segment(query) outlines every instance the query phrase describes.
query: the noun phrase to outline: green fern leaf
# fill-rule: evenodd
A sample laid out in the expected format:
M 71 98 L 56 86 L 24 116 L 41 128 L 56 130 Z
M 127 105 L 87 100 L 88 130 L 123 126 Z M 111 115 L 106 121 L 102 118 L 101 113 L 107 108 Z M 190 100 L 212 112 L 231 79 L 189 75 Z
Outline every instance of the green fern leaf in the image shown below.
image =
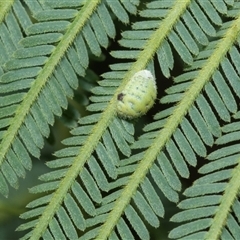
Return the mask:
M 54 121 L 54 115 L 58 116 L 62 116 L 62 110 L 67 108 L 67 97 L 73 97 L 73 89 L 77 88 L 79 84 L 78 76 L 83 77 L 89 64 L 88 47 L 92 54 L 99 56 L 102 52 L 101 47 L 108 47 L 108 36 L 115 37 L 115 30 L 113 22 L 107 6 L 99 1 L 78 2 L 71 2 L 61 1 L 58 3 L 31 1 L 25 1 L 28 7 L 37 22 L 33 24 L 22 4 L 18 0 L 13 6 L 17 19 L 16 19 L 11 11 L 5 21 L 9 27 L 9 31 L 14 31 L 13 34 L 8 34 L 8 30 L 3 23 L 1 27 L 2 40 L 4 45 L 3 49 L 7 55 L 4 64 L 4 71 L 1 76 L 1 88 L 3 93 L 6 89 L 9 95 L 2 97 L 1 106 L 5 108 L 6 114 L 1 122 L 1 129 L 8 127 L 1 135 L 2 139 L 0 147 L 1 151 L 1 163 L 9 163 L 8 152 L 14 149 L 15 159 L 19 158 L 21 163 L 21 154 L 16 146 L 21 142 L 29 154 L 38 158 L 40 155 L 40 150 L 43 146 L 43 137 L 47 137 L 50 131 L 48 124 L 53 125 Z M 129 2 L 126 11 L 133 12 L 135 5 Z M 23 28 L 27 36 L 23 38 L 18 23 Z M 127 13 L 123 7 L 119 11 L 123 16 Z M 16 165 L 12 164 L 13 169 L 12 174 L 17 171 Z M 106 31 L 99 31 L 105 27 Z M 14 92 L 20 88 L 21 92 Z M 8 193 L 7 188 L 3 192 Z M 6 9 L 11 8 L 6 5 Z M 128 20 L 124 18 L 124 23 Z M 12 183 L 16 188 L 16 183 Z M 111 10 L 116 11 L 115 7 Z M 27 161 L 31 160 L 28 156 Z M 13 111 L 15 105 L 17 108 Z M 75 9 L 78 6 L 79 10 Z
M 168 202 L 175 206 L 178 202 L 185 182 L 191 175 L 191 170 L 198 167 L 200 158 L 206 158 L 207 162 L 198 170 L 201 175 L 192 186 L 184 191 L 186 198 L 177 205 L 183 210 L 171 218 L 179 225 L 169 233 L 169 238 L 197 239 L 238 238 L 239 226 L 238 178 L 239 146 L 238 105 L 239 91 L 239 4 L 234 0 L 225 0 L 204 2 L 194 1 L 153 1 L 141 6 L 139 0 L 113 1 L 48 1 L 26 0 L 25 4 L 36 21 L 33 25 L 28 14 L 20 3 L 14 4 L 17 27 L 21 26 L 26 37 L 18 35 L 20 44 L 11 40 L 5 21 L 0 27 L 0 43 L 3 48 L 1 75 L 3 89 L 10 89 L 5 96 L 3 91 L 0 123 L 2 127 L 0 189 L 3 194 L 8 195 L 8 183 L 16 189 L 18 185 L 18 177 L 25 177 L 25 169 L 31 169 L 31 156 L 39 158 L 44 143 L 43 138 L 50 134 L 49 124 L 54 125 L 55 116 L 61 116 L 68 103 L 67 97 L 74 97 L 74 90 L 80 85 L 83 98 L 90 94 L 90 103 L 86 108 L 90 114 L 80 118 L 78 126 L 71 130 L 72 136 L 63 140 L 64 148 L 55 153 L 56 159 L 46 164 L 51 171 L 40 176 L 42 183 L 30 189 L 30 193 L 40 193 L 41 197 L 28 204 L 30 210 L 21 216 L 28 221 L 21 225 L 17 230 L 28 230 L 23 239 L 108 239 L 135 239 L 136 235 L 141 239 L 151 239 L 150 227 L 159 228 L 161 218 L 165 217 Z M 176 77 L 172 77 L 173 81 L 155 106 L 163 105 L 166 109 L 155 114 L 152 121 L 143 128 L 143 133 L 136 128 L 145 117 L 138 120 L 121 119 L 117 114 L 117 105 L 121 94 L 133 75 L 143 69 L 148 69 L 155 76 L 161 74 L 168 78 L 175 73 L 176 60 L 182 63 L 184 70 L 179 69 Z M 131 21 L 132 25 L 124 27 L 119 47 L 111 52 L 114 62 L 95 88 L 88 81 L 92 73 L 88 68 L 92 55 L 100 56 L 109 43 L 109 37 L 115 39 L 115 24 L 119 19 L 123 24 Z M 129 14 L 140 14 L 133 20 Z M 158 85 L 162 87 L 162 79 L 157 79 Z

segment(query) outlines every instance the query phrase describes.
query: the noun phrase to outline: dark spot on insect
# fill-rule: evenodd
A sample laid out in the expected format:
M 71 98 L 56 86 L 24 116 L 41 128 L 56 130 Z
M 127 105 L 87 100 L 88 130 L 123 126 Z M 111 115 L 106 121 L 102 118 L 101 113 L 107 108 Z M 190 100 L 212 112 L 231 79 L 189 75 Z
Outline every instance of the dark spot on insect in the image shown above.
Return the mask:
M 118 93 L 117 99 L 120 101 L 122 101 L 124 96 L 123 92 L 122 94 L 121 92 L 119 95 Z

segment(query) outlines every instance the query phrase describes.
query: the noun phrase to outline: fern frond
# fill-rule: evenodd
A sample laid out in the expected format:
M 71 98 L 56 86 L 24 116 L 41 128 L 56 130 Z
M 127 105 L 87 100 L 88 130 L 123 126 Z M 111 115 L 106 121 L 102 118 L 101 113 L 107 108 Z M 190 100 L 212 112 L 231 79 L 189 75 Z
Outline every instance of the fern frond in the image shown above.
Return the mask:
M 27 35 L 24 39 L 18 33 L 22 31 L 16 31 L 12 34 L 8 34 L 4 24 L 1 25 L 2 30 L 3 52 L 5 48 L 8 55 L 5 59 L 4 72 L 1 76 L 1 93 L 7 92 L 7 96 L 1 96 L 1 106 L 5 108 L 3 118 L 1 122 L 2 136 L 0 148 L 0 163 L 9 163 L 9 153 L 14 154 L 15 159 L 21 162 L 24 161 L 24 167 L 31 168 L 30 156 L 26 156 L 24 160 L 20 159 L 24 154 L 19 150 L 38 158 L 40 155 L 40 150 L 43 146 L 43 138 L 49 135 L 49 125 L 54 124 L 54 115 L 59 116 L 62 114 L 62 108 L 66 110 L 67 104 L 67 97 L 73 97 L 73 90 L 77 88 L 79 83 L 79 76 L 84 76 L 89 63 L 88 48 L 92 54 L 99 56 L 101 53 L 101 47 L 108 47 L 108 37 L 115 37 L 115 28 L 107 5 L 101 1 L 71 2 L 59 1 L 57 4 L 50 1 L 43 2 L 26 0 L 26 4 L 34 15 L 36 23 L 32 23 L 21 3 L 18 1 L 12 5 L 18 20 L 14 19 L 11 10 L 6 19 L 7 24 L 10 20 L 15 24 L 15 30 L 19 30 L 19 23 Z M 134 12 L 135 4 L 130 3 L 125 3 L 126 11 L 122 6 L 118 13 L 124 17 L 128 12 Z M 12 163 L 12 174 L 17 171 L 19 163 Z M 1 192 L 7 197 L 8 192 L 8 188 L 5 184 Z M 115 6 L 109 4 L 113 12 L 116 11 Z M 80 9 L 76 11 L 76 6 Z M 13 38 L 9 40 L 9 36 Z M 9 28 L 11 31 L 11 24 Z
M 149 145 L 151 145 L 145 153 L 141 161 L 129 180 L 128 184 L 124 188 L 119 198 L 117 199 L 114 207 L 100 231 L 99 235 L 97 237 L 100 239 L 105 239 L 114 227 L 116 217 L 122 215 L 133 194 L 128 193 L 134 193 L 149 169 L 154 180 L 159 187 L 171 201 L 178 201 L 178 197 L 174 197 L 174 193 L 169 195 L 171 187 L 166 191 L 167 184 L 176 186 L 168 175 L 168 171 L 164 171 L 162 176 L 161 171 L 156 165 L 151 166 L 154 161 L 161 150 L 165 148 L 179 175 L 183 177 L 188 177 L 189 172 L 187 166 L 184 161 L 178 148 L 170 138 L 174 133 L 180 123 L 183 132 L 182 136 L 190 149 L 192 148 L 198 156 L 206 156 L 206 151 L 205 144 L 213 145 L 213 137 L 207 128 L 207 124 L 202 117 L 199 122 L 195 118 L 193 119 L 196 128 L 198 129 L 200 136 L 190 124 L 188 120 L 183 116 L 189 111 L 190 118 L 194 115 L 190 111 L 197 111 L 197 109 L 192 107 L 195 100 L 199 98 L 204 100 L 202 96 L 198 97 L 203 87 L 211 78 L 216 69 L 220 63 L 224 62 L 223 58 L 231 48 L 238 36 L 239 30 L 239 17 L 235 22 L 234 20 L 223 38 L 215 43 L 215 47 L 213 52 L 199 71 L 195 79 L 191 83 L 191 84 L 183 94 L 181 100 L 175 108 L 164 126 L 157 135 L 156 139 L 149 138 Z M 160 159 L 159 164 L 162 168 L 162 162 L 167 160 L 162 155 L 160 152 L 159 159 Z M 146 148 L 145 140 L 144 138 L 144 143 L 137 146 L 139 147 Z M 202 223 L 206 228 L 206 221 L 197 223 L 201 226 Z M 164 184 L 164 175 L 169 182 Z M 142 234 L 135 229 L 135 221 L 133 227 L 140 236 Z M 202 110 L 203 105 L 200 103 L 199 109 Z M 206 132 L 209 135 L 202 135 Z M 214 94 L 210 96 L 214 99 Z M 223 120 L 228 120 L 223 117 L 222 115 Z M 204 127 L 204 131 L 200 129 Z M 193 116 L 200 116 L 200 114 Z M 238 31 L 235 32 L 237 27 Z
M 239 190 L 238 169 L 239 156 L 238 145 L 234 143 L 239 140 L 237 132 L 239 122 L 231 123 L 222 127 L 223 136 L 218 135 L 218 139 L 214 142 L 219 145 L 232 144 L 229 146 L 223 146 L 208 155 L 207 159 L 211 161 L 199 169 L 199 173 L 206 175 L 195 181 L 194 185 L 186 190 L 184 193 L 188 198 L 179 204 L 180 209 L 187 209 L 172 217 L 172 221 L 183 222 L 188 222 L 172 230 L 169 236 L 173 238 L 191 239 L 195 238 L 206 239 L 216 239 L 220 238 L 233 239 L 238 238 L 239 229 L 238 212 L 234 211 L 231 213 L 233 207 L 238 205 L 238 194 Z M 221 97 L 217 96 L 216 91 L 212 86 L 206 85 L 206 92 L 221 119 L 228 122 L 230 121 L 230 112 L 234 113 L 238 119 L 237 106 L 232 90 L 239 98 L 239 86 L 237 83 L 237 78 L 239 81 L 239 72 L 234 69 L 235 61 L 231 62 L 229 60 L 234 53 L 235 60 L 240 58 L 239 52 L 236 52 L 236 48 L 234 45 L 228 53 L 228 58 L 224 58 L 221 62 L 221 70 L 217 70 L 213 76 L 213 81 Z M 239 26 L 239 16 L 235 23 Z M 231 99 L 232 103 L 231 106 L 227 103 Z M 225 79 L 230 79 L 227 83 Z M 228 167 L 227 170 L 222 168 Z M 234 28 L 237 26 L 234 24 Z
M 182 222 L 191 221 L 191 224 L 186 223 L 173 230 L 169 236 L 173 238 L 180 237 L 184 235 L 189 235 L 183 239 L 193 238 L 197 236 L 207 239 L 218 239 L 218 237 L 238 238 L 239 229 L 238 208 L 239 203 L 238 199 L 239 185 L 239 176 L 238 172 L 239 164 L 239 154 L 238 147 L 239 135 L 238 131 L 239 121 L 237 118 L 237 122 L 228 124 L 222 127 L 224 134 L 216 140 L 215 144 L 220 145 L 218 149 L 209 154 L 207 158 L 210 162 L 206 164 L 199 169 L 199 173 L 204 175 L 194 182 L 193 186 L 187 189 L 184 193 L 187 199 L 179 203 L 179 206 L 183 211 L 173 216 L 171 221 Z M 208 219 L 208 224 L 200 230 L 192 227 L 198 225 L 199 218 Z M 201 198 L 201 205 L 195 203 L 196 201 Z M 220 146 L 222 145 L 226 145 L 226 143 L 232 143 L 231 146 Z M 198 233 L 196 232 L 208 228 L 210 229 Z M 228 167 L 228 170 L 223 168 Z

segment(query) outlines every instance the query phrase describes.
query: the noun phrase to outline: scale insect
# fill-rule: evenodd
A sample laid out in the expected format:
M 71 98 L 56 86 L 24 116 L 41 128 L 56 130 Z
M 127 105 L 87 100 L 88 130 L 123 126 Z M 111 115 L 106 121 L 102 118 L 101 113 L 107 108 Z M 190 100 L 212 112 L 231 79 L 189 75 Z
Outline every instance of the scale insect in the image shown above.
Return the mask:
M 126 85 L 124 89 L 121 93 L 117 95 L 117 112 L 119 117 L 126 118 L 130 119 L 139 117 L 145 114 L 153 105 L 155 101 L 157 94 L 157 90 L 156 83 L 155 79 L 150 71 L 146 70 L 141 70 L 133 75 L 133 76 L 130 80 Z

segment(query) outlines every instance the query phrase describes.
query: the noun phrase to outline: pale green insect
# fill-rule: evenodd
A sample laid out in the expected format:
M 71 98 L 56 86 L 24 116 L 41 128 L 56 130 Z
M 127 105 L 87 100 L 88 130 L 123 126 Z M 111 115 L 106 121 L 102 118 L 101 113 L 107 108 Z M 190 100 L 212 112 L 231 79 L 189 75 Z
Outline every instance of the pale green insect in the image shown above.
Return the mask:
M 153 105 L 157 95 L 157 90 L 155 78 L 153 76 L 150 71 L 146 70 L 141 70 L 133 75 L 133 76 L 127 84 L 125 88 L 117 97 L 118 100 L 117 105 L 117 112 L 120 117 L 125 118 L 136 118 L 146 113 Z

